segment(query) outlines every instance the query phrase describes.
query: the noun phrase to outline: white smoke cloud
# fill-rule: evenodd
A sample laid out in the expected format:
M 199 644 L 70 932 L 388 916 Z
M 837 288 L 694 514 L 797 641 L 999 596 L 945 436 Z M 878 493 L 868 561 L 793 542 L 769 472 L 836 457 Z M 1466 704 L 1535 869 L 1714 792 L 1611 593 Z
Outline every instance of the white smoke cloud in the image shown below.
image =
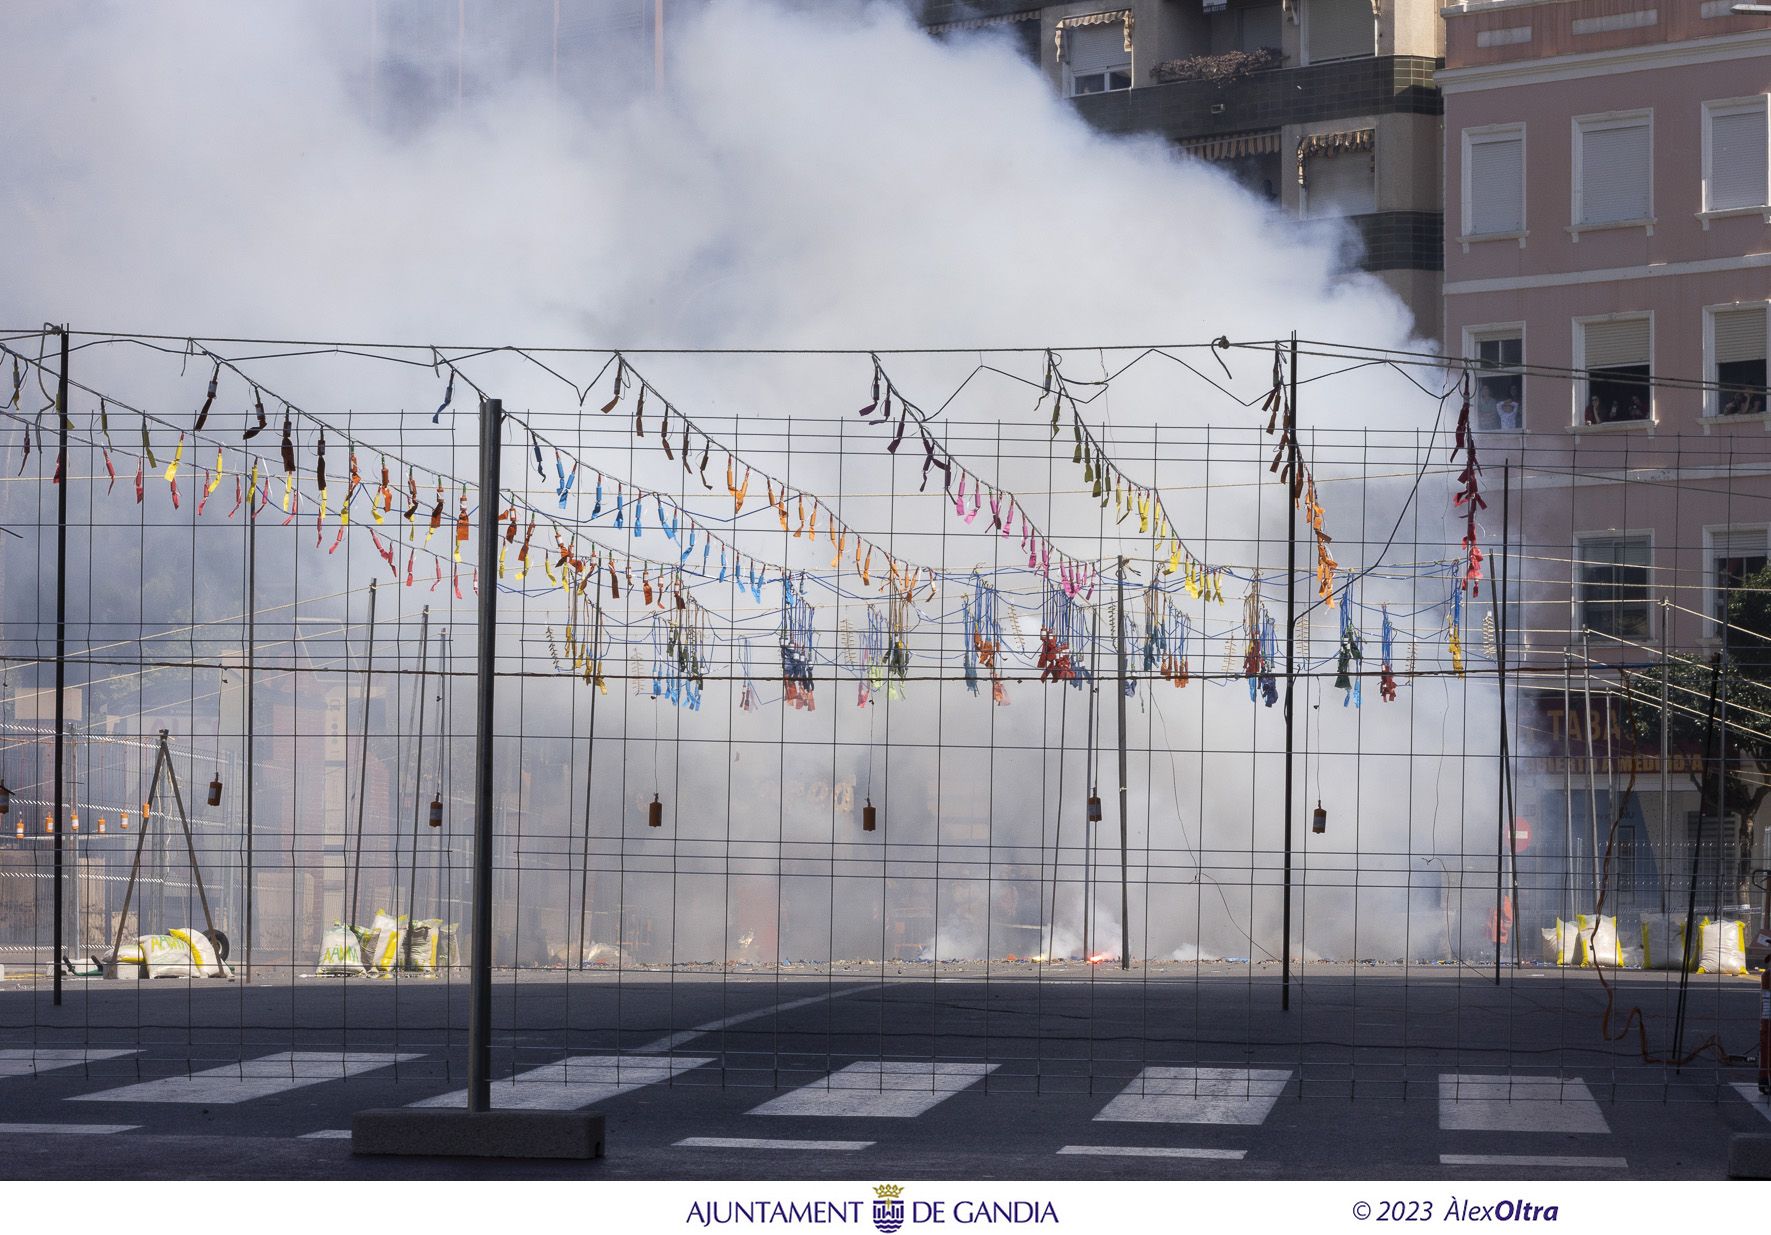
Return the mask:
M 163 333 L 644 348 L 977 348 L 1303 338 L 1415 347 L 1406 310 L 1372 277 L 1350 268 L 1346 233 L 1290 219 L 1157 138 L 1107 138 L 1091 130 L 1000 37 L 931 40 L 896 5 L 718 0 L 673 32 L 663 90 L 622 77 L 623 90 L 556 92 L 543 70 L 488 80 L 480 54 L 473 90 L 408 122 L 372 121 L 363 70 L 370 52 L 354 6 L 12 5 L 0 17 L 0 79 L 13 84 L 0 220 L 12 254 L 0 285 L 0 321 Z M 1159 754 L 1138 761 L 1130 846 L 1152 880 L 1133 897 L 1134 955 L 1255 956 L 1277 949 L 1277 711 L 1251 708 L 1238 685 L 1177 693 L 1159 684 L 1139 693 L 1132 718 Z M 1335 800 L 1335 824 L 1311 877 L 1309 947 L 1327 956 L 1399 956 L 1423 947 L 1409 897 L 1421 854 L 1462 849 L 1462 763 L 1417 768 L 1355 752 L 1458 749 L 1486 744 L 1485 704 L 1453 688 L 1411 707 L 1379 708 L 1371 682 L 1362 714 L 1319 689 L 1321 744 L 1299 792 Z M 1029 893 L 998 903 L 965 887 L 990 866 L 977 852 L 926 875 L 918 852 L 856 896 L 820 889 L 795 931 L 783 920 L 778 955 L 872 955 L 899 904 L 928 918 L 902 946 L 952 955 L 1034 951 L 1051 899 L 1046 802 L 1055 794 L 1056 760 L 1002 757 L 1001 795 L 984 817 L 1020 847 Z M 851 415 L 868 378 L 860 360 L 656 357 L 638 363 L 696 414 Z M 1280 562 L 1273 540 L 1283 513 L 1257 448 L 1207 474 L 1159 476 L 1185 537 L 1218 560 Z M 1258 415 L 1163 363 L 1147 362 L 1087 409 L 1097 424 L 1250 427 Z M 818 720 L 792 715 L 785 735 L 810 770 L 872 778 L 865 755 L 831 743 L 923 738 L 939 713 L 929 684 L 882 727 L 846 704 L 847 681 L 831 689 Z M 1309 423 L 1376 430 L 1430 427 L 1435 403 L 1391 372 L 1369 369 L 1309 389 Z M 327 370 L 316 364 L 273 370 L 314 407 L 435 404 L 432 374 Z M 1381 546 L 1408 489 L 1394 482 L 1324 486 L 1344 565 L 1364 565 Z M 672 911 L 689 956 L 733 955 L 756 923 L 707 885 Z M 944 808 L 898 786 L 935 772 L 928 751 L 904 751 L 890 773 L 897 837 L 932 843 Z M 98 348 L 82 355 L 82 374 L 168 398 L 189 396 L 177 368 Z M 893 512 L 882 499 L 851 498 L 844 514 L 933 554 L 941 517 L 931 496 Z M 947 413 L 956 434 L 1029 415 L 1027 388 L 987 379 Z M 905 387 L 931 397 L 955 387 L 980 356 L 885 358 Z M 518 363 L 484 361 L 513 405 L 573 410 L 556 384 Z M 665 756 L 710 819 L 727 801 L 725 766 Z M 830 845 L 829 805 L 762 821 L 755 836 Z M 731 809 L 768 802 L 777 761 L 742 753 Z M 1417 610 L 1411 628 L 1442 626 L 1443 581 L 1367 596 Z M 658 723 L 716 743 L 745 732 L 721 705 Z M 1002 737 L 1039 742 L 1040 687 L 1021 684 Z M 1049 476 L 1045 459 L 999 462 L 1004 486 L 1040 494 Z M 975 744 L 989 711 L 953 692 L 941 697 L 955 728 Z M 1068 846 L 1075 846 L 1081 695 L 1069 719 Z M 1097 517 L 1085 497 L 1056 497 L 1040 519 L 1093 530 Z M 1060 944 L 1079 944 L 1080 889 L 1067 881 L 1056 896 Z M 842 479 L 862 492 L 892 483 L 871 443 Z M 1230 353 L 1238 393 L 1259 392 L 1266 358 Z M 997 549 L 959 538 L 939 552 L 960 573 Z M 1445 485 L 1428 477 L 1419 535 L 1435 540 Z M 795 459 L 798 482 L 830 491 L 834 459 Z M 1072 377 L 1098 377 L 1107 356 L 1074 349 L 1063 358 Z M 1361 460 L 1345 453 L 1318 466 L 1323 481 L 1359 474 Z M 1355 892 L 1355 845 L 1387 873 Z M 995 362 L 1036 383 L 1043 356 L 997 357 Z M 627 759 L 651 764 L 650 728 L 628 732 Z M 621 801 L 650 800 L 650 769 L 617 791 Z M 669 895 L 651 873 L 628 882 L 628 896 Z M 1332 646 L 1332 616 L 1317 613 L 1317 656 Z M 725 830 L 682 809 L 674 827 Z M 1203 618 L 1219 634 L 1241 598 Z M 785 458 L 771 430 L 762 457 Z

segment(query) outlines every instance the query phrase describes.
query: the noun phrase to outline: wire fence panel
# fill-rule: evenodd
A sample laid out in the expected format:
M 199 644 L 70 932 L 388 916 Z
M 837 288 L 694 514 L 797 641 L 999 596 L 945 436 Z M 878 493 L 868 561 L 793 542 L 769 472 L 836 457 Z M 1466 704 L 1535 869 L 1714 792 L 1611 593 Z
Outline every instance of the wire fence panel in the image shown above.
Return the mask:
M 1317 345 L 1219 347 L 1227 378 L 1196 348 L 1113 353 L 798 357 L 764 371 L 735 357 L 274 347 L 102 337 L 75 353 L 62 457 L 55 405 L 5 409 L 0 1015 L 15 1072 L 76 1062 L 141 1102 L 169 1100 L 161 1082 L 263 1088 L 372 1077 L 422 1104 L 463 1101 L 477 743 L 491 741 L 495 1102 L 584 1106 L 644 1087 L 770 1090 L 774 1114 L 914 1113 L 954 1092 L 1102 1094 L 1104 1120 L 1258 1122 L 1280 1097 L 1468 1102 L 1468 1120 L 1517 1100 L 1558 1103 L 1575 1131 L 1590 1103 L 1716 1101 L 1752 1078 L 1767 850 L 1760 819 L 1771 733 L 1755 598 L 1768 594 L 1763 447 L 1748 436 L 1486 432 L 1440 362 Z M 482 492 L 474 437 L 491 396 L 504 400 L 500 488 Z M 497 589 L 496 676 L 475 672 L 480 590 Z M 10 336 L 0 362 L 58 377 L 57 362 Z M 143 411 L 216 398 L 214 419 Z M 67 611 L 57 733 L 57 592 Z M 476 702 L 495 691 L 494 732 L 476 732 Z

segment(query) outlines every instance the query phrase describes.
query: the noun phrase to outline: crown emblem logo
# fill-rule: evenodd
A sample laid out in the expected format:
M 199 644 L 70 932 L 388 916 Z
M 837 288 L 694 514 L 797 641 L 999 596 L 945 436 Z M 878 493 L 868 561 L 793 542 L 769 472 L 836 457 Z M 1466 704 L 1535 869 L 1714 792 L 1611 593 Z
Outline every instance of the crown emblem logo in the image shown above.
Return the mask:
M 904 1190 L 902 1186 L 894 1184 L 882 1184 L 874 1187 L 875 1196 L 882 1199 L 895 1199 L 901 1197 Z

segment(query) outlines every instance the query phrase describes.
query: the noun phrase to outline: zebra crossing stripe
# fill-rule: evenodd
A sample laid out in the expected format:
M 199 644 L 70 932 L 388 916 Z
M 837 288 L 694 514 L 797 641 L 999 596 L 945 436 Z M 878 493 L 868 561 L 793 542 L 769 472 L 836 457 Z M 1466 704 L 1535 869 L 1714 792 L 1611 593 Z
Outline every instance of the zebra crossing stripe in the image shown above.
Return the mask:
M 1544 1075 L 1476 1074 L 1441 1074 L 1439 1081 L 1439 1127 L 1447 1131 L 1490 1131 L 1558 1133 L 1610 1133 L 1609 1126 L 1585 1082 L 1579 1078 Z
M 1095 1117 L 1095 1121 L 1202 1124 L 1250 1126 L 1259 1125 L 1267 1118 L 1292 1076 L 1290 1069 L 1147 1067 Z
M 843 1068 L 820 1080 L 770 1100 L 748 1112 L 752 1115 L 878 1118 L 908 1118 L 918 1116 L 989 1075 L 998 1065 L 966 1061 L 861 1061 Z
M 120 1103 L 163 1103 L 221 1105 L 236 1104 L 330 1081 L 342 1080 L 398 1063 L 422 1058 L 414 1053 L 295 1051 L 250 1059 L 185 1076 L 166 1077 L 73 1097 L 68 1101 Z
M 712 1061 L 709 1057 L 596 1055 L 575 1056 L 492 1083 L 492 1103 L 495 1109 L 576 1110 L 642 1087 L 664 1083 Z M 465 1108 L 468 1098 L 466 1088 L 415 1102 L 410 1106 L 428 1108 L 446 1107 Z
M 138 1051 L 129 1049 L 50 1048 L 0 1048 L 0 1077 L 30 1075 L 135 1055 Z

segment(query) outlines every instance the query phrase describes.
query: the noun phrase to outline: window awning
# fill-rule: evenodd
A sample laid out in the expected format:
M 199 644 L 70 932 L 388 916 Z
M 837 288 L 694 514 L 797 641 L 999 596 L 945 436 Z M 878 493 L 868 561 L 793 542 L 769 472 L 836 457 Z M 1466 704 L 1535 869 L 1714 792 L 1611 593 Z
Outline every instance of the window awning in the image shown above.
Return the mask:
M 926 27 L 928 33 L 935 34 L 972 30 L 1039 19 L 1041 11 L 1038 7 L 1016 12 L 994 16 L 952 21 Z
M 1065 35 L 1067 30 L 1084 27 L 1107 25 L 1122 21 L 1124 32 L 1124 50 L 1129 54 L 1133 49 L 1133 12 L 1128 8 L 1062 18 L 1057 24 L 1054 37 L 1057 57 L 1061 63 L 1065 58 Z
M 1300 186 L 1306 185 L 1306 161 L 1314 157 L 1332 157 L 1345 153 L 1373 151 L 1375 143 L 1375 130 L 1371 128 L 1357 130 L 1309 135 L 1300 139 L 1296 153 L 1297 181 Z
M 1276 131 L 1242 133 L 1213 137 L 1185 140 L 1178 144 L 1183 151 L 1195 157 L 1210 161 L 1238 158 L 1253 155 L 1278 153 L 1280 146 L 1280 134 Z

